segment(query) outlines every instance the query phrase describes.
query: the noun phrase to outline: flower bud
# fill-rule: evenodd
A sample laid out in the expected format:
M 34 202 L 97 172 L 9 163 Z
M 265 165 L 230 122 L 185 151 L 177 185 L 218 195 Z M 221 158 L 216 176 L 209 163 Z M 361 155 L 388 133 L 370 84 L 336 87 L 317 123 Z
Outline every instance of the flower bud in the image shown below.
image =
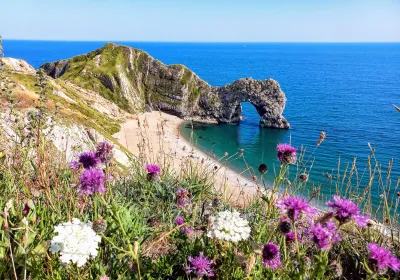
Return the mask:
M 319 139 L 317 143 L 317 147 L 318 146 L 323 142 L 326 137 L 326 133 L 323 131 L 321 131 Z
M 267 165 L 262 163 L 262 164 L 259 165 L 258 170 L 262 175 L 268 172 L 268 168 Z
M 302 173 L 299 177 L 302 183 L 303 182 L 307 182 L 308 180 L 308 174 L 304 173 Z
M 279 223 L 278 227 L 280 231 L 280 232 L 285 234 L 290 232 L 291 230 L 291 225 L 289 221 L 285 220 L 284 220 Z

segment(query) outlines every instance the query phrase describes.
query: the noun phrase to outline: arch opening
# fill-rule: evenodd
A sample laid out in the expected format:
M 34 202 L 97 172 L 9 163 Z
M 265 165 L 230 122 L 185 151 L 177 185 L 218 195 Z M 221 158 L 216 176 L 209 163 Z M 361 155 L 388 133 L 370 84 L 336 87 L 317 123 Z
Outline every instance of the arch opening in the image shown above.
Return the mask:
M 248 101 L 240 103 L 241 108 L 240 119 L 240 124 L 242 124 L 252 126 L 258 126 L 259 124 L 260 115 L 259 114 L 255 106 L 250 102 L 246 102 Z

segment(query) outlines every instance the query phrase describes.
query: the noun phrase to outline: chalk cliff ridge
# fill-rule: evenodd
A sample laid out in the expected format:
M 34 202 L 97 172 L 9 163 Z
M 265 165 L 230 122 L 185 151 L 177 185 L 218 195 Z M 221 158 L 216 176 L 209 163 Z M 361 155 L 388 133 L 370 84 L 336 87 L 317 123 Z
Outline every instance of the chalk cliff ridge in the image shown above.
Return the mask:
M 243 78 L 221 87 L 212 87 L 184 65 L 166 65 L 152 57 L 144 51 L 125 46 L 108 43 L 103 47 L 87 54 L 67 59 L 44 64 L 41 68 L 50 76 L 89 90 L 97 92 L 102 96 L 118 105 L 121 109 L 131 112 L 138 112 L 147 110 L 159 110 L 176 115 L 184 119 L 210 123 L 239 123 L 241 114 L 241 102 L 252 102 L 260 116 L 260 125 L 266 127 L 287 129 L 291 126 L 282 114 L 286 103 L 286 98 L 277 81 L 272 79 L 262 80 L 255 80 L 251 78 Z

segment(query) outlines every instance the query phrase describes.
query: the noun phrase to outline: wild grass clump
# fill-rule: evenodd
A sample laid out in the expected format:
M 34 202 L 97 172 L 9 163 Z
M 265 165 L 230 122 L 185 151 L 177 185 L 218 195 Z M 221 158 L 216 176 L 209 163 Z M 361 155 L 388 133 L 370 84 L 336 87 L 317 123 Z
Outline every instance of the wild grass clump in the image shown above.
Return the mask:
M 290 169 L 305 157 L 288 144 L 278 145 L 277 156 L 281 164 L 271 190 L 261 191 L 245 204 L 233 207 L 213 185 L 214 170 L 210 170 L 201 162 L 187 160 L 179 173 L 166 161 L 149 161 L 141 154 L 132 160 L 127 172 L 115 165 L 112 143 L 99 142 L 94 150 L 83 152 L 70 162 L 66 162 L 44 137 L 54 113 L 46 110 L 46 86 L 44 73 L 38 73 L 38 85 L 41 105 L 31 112 L 26 121 L 15 121 L 16 115 L 9 118 L 14 121 L 15 136 L 0 152 L 0 226 L 0 275 L 5 279 L 253 279 L 396 279 L 400 276 L 399 237 L 395 227 L 398 218 L 390 216 L 390 207 L 399 203 L 388 200 L 384 216 L 390 218 L 391 223 L 373 221 L 371 212 L 365 214 L 357 203 L 340 193 L 328 200 L 328 211 L 318 210 L 310 203 L 314 196 L 304 198 L 299 194 L 309 178 L 302 165 L 296 172 L 299 178 L 287 184 Z M 268 166 L 260 165 L 259 170 L 261 177 L 268 171 Z M 284 195 L 277 194 L 279 188 Z

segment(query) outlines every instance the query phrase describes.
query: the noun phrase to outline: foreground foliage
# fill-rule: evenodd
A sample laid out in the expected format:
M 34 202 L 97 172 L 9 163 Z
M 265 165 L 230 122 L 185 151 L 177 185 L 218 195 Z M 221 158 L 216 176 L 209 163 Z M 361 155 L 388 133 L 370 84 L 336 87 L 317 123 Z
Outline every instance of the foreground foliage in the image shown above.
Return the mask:
M 111 279 L 184 279 L 194 277 L 203 277 L 227 279 L 329 279 L 344 276 L 348 279 L 374 278 L 379 279 L 395 278 L 394 270 L 400 270 L 400 262 L 388 249 L 376 245 L 398 250 L 398 241 L 385 236 L 363 223 L 359 226 L 350 219 L 359 222 L 359 211 L 357 206 L 349 201 L 338 197 L 328 204 L 334 211 L 326 214 L 319 213 L 301 197 L 289 196 L 278 199 L 266 196 L 254 200 L 246 207 L 235 209 L 219 199 L 220 195 L 213 190 L 207 174 L 202 174 L 199 169 L 185 177 L 178 177 L 168 170 L 161 170 L 153 165 L 145 167 L 133 163 L 129 174 L 120 178 L 111 161 L 101 165 L 100 161 L 94 166 L 72 168 L 68 165 L 51 160 L 51 165 L 38 167 L 33 160 L 22 178 L 13 175 L 13 166 L 18 160 L 2 156 L 0 184 L 3 195 L 0 201 L 1 210 L 0 271 L 6 278 L 59 279 L 97 279 L 105 275 Z M 42 173 L 51 175 L 54 181 L 47 184 L 32 184 L 36 180 L 42 183 Z M 93 170 L 103 175 L 89 178 L 84 174 Z M 105 182 L 98 178 L 107 177 Z M 41 155 L 48 161 L 47 155 Z

